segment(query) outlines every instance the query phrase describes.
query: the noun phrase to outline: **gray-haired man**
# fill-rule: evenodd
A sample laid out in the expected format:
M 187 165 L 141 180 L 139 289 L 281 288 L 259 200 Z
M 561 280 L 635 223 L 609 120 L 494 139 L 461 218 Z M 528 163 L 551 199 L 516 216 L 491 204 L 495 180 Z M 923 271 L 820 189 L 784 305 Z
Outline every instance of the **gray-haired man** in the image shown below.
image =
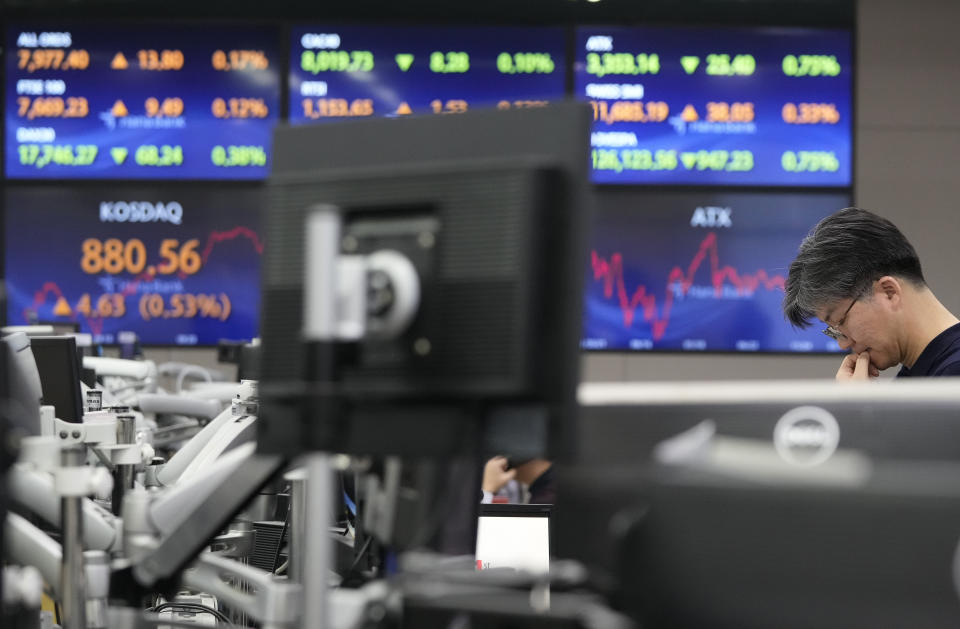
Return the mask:
M 828 324 L 823 333 L 837 340 L 840 347 L 849 351 L 836 375 L 838 380 L 865 379 L 878 376 L 880 371 L 898 364 L 903 365 L 897 377 L 960 375 L 960 320 L 943 306 L 926 284 L 916 251 L 893 223 L 871 212 L 856 208 L 846 208 L 822 220 L 802 243 L 797 256 L 791 265 L 785 287 L 784 313 L 795 327 L 807 327 L 814 317 Z

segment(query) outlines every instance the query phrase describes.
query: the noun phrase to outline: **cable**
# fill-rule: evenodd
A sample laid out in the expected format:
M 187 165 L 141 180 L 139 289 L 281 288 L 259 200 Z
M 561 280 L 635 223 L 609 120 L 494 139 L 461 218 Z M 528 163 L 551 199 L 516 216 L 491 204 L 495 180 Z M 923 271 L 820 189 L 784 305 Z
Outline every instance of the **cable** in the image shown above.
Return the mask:
M 371 544 L 373 537 L 369 535 L 366 540 L 357 554 L 354 560 L 350 566 L 347 571 L 348 573 L 354 570 L 359 563 L 361 559 Z
M 348 511 L 348 516 L 352 515 L 355 519 L 357 515 L 357 507 L 353 500 L 350 497 L 346 490 L 346 485 L 343 473 L 339 474 L 342 496 Z
M 482 465 L 459 459 L 451 459 L 425 466 L 419 473 L 420 494 L 428 497 L 430 501 L 423 513 L 426 520 L 407 546 L 409 548 L 418 548 L 430 543 L 441 530 L 446 521 L 446 516 L 455 504 L 454 499 L 456 480 L 466 475 L 467 479 L 473 480 L 476 470 L 482 470 Z M 442 472 L 445 472 L 445 478 L 441 480 Z M 428 481 L 422 479 L 426 474 Z M 479 510 L 479 501 L 475 506 Z
M 280 534 L 272 566 L 271 573 L 277 573 L 278 565 L 284 538 L 290 521 L 292 506 L 292 500 L 288 507 L 284 522 Z
M 185 377 L 190 374 L 195 374 L 199 375 L 207 382 L 212 382 L 213 380 L 212 375 L 209 370 L 195 365 L 188 365 L 180 371 L 175 383 L 175 392 L 180 393 L 183 389 L 183 385 Z
M 171 601 L 156 606 L 147 610 L 151 612 L 158 613 L 167 609 L 180 609 L 205 613 L 209 613 L 215 617 L 221 622 L 231 627 L 234 627 L 230 620 L 221 612 L 211 607 L 202 604 Z

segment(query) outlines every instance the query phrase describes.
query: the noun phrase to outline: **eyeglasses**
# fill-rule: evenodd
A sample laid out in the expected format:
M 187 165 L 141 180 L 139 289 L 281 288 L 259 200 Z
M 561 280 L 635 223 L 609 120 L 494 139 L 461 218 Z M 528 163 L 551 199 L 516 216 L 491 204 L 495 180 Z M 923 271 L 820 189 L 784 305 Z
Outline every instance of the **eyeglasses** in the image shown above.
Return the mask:
M 832 339 L 838 341 L 847 338 L 845 334 L 839 330 L 838 326 L 843 325 L 848 314 L 854 305 L 860 299 L 854 299 L 848 307 L 838 322 L 836 327 L 829 324 L 823 331 L 823 333 Z

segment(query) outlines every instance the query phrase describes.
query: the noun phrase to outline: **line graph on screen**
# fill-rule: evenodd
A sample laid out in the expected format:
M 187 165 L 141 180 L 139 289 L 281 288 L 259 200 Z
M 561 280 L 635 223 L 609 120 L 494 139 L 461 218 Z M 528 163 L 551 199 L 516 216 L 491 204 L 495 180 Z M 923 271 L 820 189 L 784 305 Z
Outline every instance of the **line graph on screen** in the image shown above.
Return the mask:
M 721 264 L 716 232 L 709 232 L 686 267 L 674 266 L 668 274 L 663 289 L 662 308 L 658 314 L 658 298 L 653 288 L 640 284 L 631 293 L 625 283 L 623 254 L 614 251 L 607 259 L 594 250 L 590 253 L 593 281 L 602 283 L 604 299 L 616 299 L 622 313 L 624 327 L 628 329 L 634 324 L 638 308 L 642 310 L 643 321 L 650 325 L 653 339 L 657 341 L 663 338 L 669 325 L 675 294 L 686 296 L 694 284 L 695 277 L 705 262 L 709 262 L 709 279 L 716 298 L 723 298 L 724 288 L 730 285 L 738 294 L 753 293 L 760 289 L 768 291 L 784 290 L 785 277 L 780 274 L 772 274 L 761 268 L 751 273 L 742 272 L 732 266 Z

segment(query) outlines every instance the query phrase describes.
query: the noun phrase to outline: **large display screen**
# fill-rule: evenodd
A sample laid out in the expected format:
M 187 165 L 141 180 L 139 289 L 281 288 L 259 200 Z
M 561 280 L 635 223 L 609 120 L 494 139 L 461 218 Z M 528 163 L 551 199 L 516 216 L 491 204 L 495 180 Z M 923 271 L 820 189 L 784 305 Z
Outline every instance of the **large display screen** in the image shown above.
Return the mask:
M 435 113 L 456 113 L 479 107 L 530 107 L 565 98 L 565 31 L 560 28 L 486 27 L 421 27 L 316 25 L 292 29 L 290 72 L 289 118 L 291 125 L 373 115 L 382 116 Z
M 822 325 L 796 331 L 785 319 L 781 307 L 786 274 L 803 238 L 821 218 L 851 204 L 846 194 L 814 194 L 647 192 L 624 190 L 606 190 L 600 201 L 593 228 L 593 242 L 586 270 L 583 348 L 601 350 L 668 350 L 766 352 L 840 352 L 837 343 L 821 333 Z
M 276 28 L 194 25 L 80 24 L 67 26 L 43 25 L 8 26 L 6 32 L 5 176 L 28 179 L 262 179 L 269 172 L 271 135 L 280 110 L 280 59 Z
M 223 338 L 242 340 L 257 336 L 260 258 L 264 246 L 258 228 L 260 190 L 249 185 L 217 186 L 126 186 L 116 185 L 92 188 L 16 186 L 6 188 L 5 255 L 8 324 L 78 321 L 82 331 L 92 333 L 96 342 L 112 344 L 120 331 L 134 331 L 144 345 L 213 345 Z
M 852 48 L 850 31 L 784 28 L 586 27 L 576 29 L 575 95 L 590 102 L 594 112 L 591 161 L 593 180 L 598 183 L 685 184 L 784 186 L 850 186 L 852 169 Z

